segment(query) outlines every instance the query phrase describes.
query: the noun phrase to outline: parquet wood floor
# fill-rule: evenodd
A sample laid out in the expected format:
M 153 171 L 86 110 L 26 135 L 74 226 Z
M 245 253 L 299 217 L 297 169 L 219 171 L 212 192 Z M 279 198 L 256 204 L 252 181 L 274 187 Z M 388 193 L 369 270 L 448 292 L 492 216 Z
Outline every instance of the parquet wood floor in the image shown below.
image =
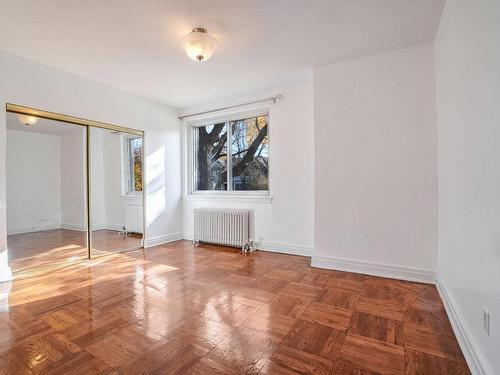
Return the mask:
M 265 252 L 244 256 L 232 249 L 206 245 L 195 247 L 185 240 L 162 246 L 75 263 L 50 274 L 0 284 L 0 294 L 5 298 L 0 304 L 0 374 L 287 374 L 344 374 L 470 374 L 434 286 L 335 271 L 310 268 L 310 258 Z
M 86 232 L 63 229 L 43 231 L 11 235 L 8 236 L 9 264 L 15 274 L 29 276 L 46 271 L 52 272 L 65 267 L 69 264 L 87 259 Z M 99 256 L 127 249 L 134 249 L 141 247 L 141 237 L 135 235 L 123 236 L 116 231 L 104 230 L 93 231 L 93 255 Z

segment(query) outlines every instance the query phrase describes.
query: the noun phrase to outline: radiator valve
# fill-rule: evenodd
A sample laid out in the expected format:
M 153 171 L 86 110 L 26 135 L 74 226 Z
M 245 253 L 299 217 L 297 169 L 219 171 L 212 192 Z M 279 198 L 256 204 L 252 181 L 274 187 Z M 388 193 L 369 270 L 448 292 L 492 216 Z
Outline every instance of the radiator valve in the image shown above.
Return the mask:
M 246 255 L 247 254 L 249 254 L 257 250 L 258 248 L 258 244 L 252 240 L 248 241 L 250 242 L 245 243 L 243 247 L 242 248 L 242 253 Z

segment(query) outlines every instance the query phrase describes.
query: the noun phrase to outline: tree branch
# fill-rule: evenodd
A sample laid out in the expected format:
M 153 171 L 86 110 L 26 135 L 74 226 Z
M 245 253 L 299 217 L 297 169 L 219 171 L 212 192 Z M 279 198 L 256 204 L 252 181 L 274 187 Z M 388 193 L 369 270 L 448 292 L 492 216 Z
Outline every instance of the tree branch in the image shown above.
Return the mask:
M 260 145 L 267 135 L 267 123 L 259 132 L 257 136 L 252 143 L 248 149 L 246 154 L 236 167 L 233 167 L 234 171 L 233 172 L 234 175 L 237 175 L 246 168 L 248 164 L 252 161 Z
M 211 157 L 211 163 L 212 163 L 216 160 L 218 160 L 221 155 L 222 150 L 224 149 L 224 145 L 226 144 L 227 136 L 227 132 L 220 137 L 220 139 L 215 147 L 214 145 L 213 154 Z

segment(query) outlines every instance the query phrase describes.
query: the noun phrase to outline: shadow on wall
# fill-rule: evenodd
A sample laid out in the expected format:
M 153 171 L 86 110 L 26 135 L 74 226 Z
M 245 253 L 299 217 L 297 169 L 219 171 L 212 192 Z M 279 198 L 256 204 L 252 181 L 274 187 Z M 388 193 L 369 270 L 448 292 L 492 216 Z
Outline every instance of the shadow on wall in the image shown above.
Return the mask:
M 146 189 L 147 209 L 146 211 L 147 215 L 146 226 L 148 227 L 166 210 L 165 191 L 166 191 L 165 184 L 165 149 L 163 145 L 162 147 L 146 157 Z

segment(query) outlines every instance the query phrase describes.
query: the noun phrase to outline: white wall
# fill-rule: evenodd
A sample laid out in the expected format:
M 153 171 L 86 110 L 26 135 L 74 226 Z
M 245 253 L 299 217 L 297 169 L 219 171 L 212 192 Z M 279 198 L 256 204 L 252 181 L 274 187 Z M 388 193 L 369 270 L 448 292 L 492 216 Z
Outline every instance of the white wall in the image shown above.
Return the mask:
M 62 228 L 81 231 L 86 229 L 85 213 L 86 209 L 85 184 L 86 173 L 85 162 L 85 128 L 81 126 L 74 126 L 74 131 L 67 131 L 59 135 L 14 131 L 8 130 L 7 155 L 7 187 L 7 225 L 9 234 L 40 230 Z M 126 206 L 130 205 L 142 207 L 142 195 L 126 196 L 122 195 L 122 181 L 121 136 L 104 129 L 91 129 L 92 230 L 106 229 L 113 230 L 121 230 L 126 223 Z M 54 213 L 48 216 L 40 216 L 40 211 Z M 136 219 L 142 225 L 142 215 Z
M 105 187 L 105 194 L 104 198 L 106 206 L 106 224 L 109 228 L 113 227 L 120 228 L 125 224 L 125 206 L 126 202 L 122 199 L 122 171 L 121 148 L 121 138 L 119 134 L 112 134 L 108 131 L 104 131 L 103 136 L 103 172 Z
M 93 230 L 107 229 L 112 230 L 121 230 L 123 226 L 127 224 L 126 212 L 127 206 L 143 207 L 143 199 L 142 195 L 125 195 L 123 192 L 123 169 L 122 151 L 123 135 L 103 129 L 91 129 L 92 181 L 92 222 Z M 142 216 L 135 218 L 142 228 Z M 135 228 L 126 228 L 137 232 L 143 229 Z M 139 216 L 142 208 L 135 210 Z
M 103 135 L 105 130 L 101 129 L 91 129 L 90 134 L 90 145 L 91 179 L 92 199 L 91 206 L 92 226 L 92 230 L 99 229 L 105 229 L 107 221 L 106 216 L 105 188 L 106 180 L 104 174 L 104 158 Z
M 60 136 L 61 150 L 61 156 L 59 161 L 61 170 L 61 227 L 66 229 L 77 230 L 85 230 L 86 226 L 85 217 L 86 206 L 85 193 L 85 175 L 86 171 L 85 164 L 85 127 L 75 126 L 75 130 L 65 133 Z
M 0 51 L 0 105 L 4 108 L 6 103 L 10 102 L 120 125 L 146 131 L 145 143 L 147 192 L 146 211 L 146 241 L 147 245 L 181 237 L 182 225 L 181 175 L 180 150 L 180 127 L 174 110 L 168 107 L 38 63 L 5 53 Z M 0 265 L 0 279 L 9 272 L 6 266 L 6 230 L 5 159 L 3 155 L 0 159 Z M 0 117 L 0 156 L 5 154 L 5 130 L 6 115 Z
M 185 199 L 183 212 L 184 238 L 192 239 L 193 209 L 199 207 L 249 208 L 254 210 L 254 239 L 261 242 L 262 248 L 267 250 L 310 255 L 313 243 L 314 214 L 313 216 L 314 183 L 313 104 L 313 95 L 312 82 L 292 87 L 257 93 L 255 95 L 217 102 L 201 107 L 184 109 L 182 113 L 194 113 L 202 110 L 246 102 L 281 93 L 283 97 L 282 101 L 270 105 L 269 112 L 270 166 L 270 184 L 272 203 L 247 202 L 242 199 Z M 242 112 L 251 107 L 243 107 Z
M 11 234 L 59 228 L 61 220 L 61 197 L 60 136 L 22 131 L 7 130 L 8 141 L 6 158 L 7 176 L 7 213 L 8 233 Z
M 315 143 L 315 242 L 312 264 L 319 267 L 334 268 L 416 280 L 433 281 L 435 277 L 437 233 L 437 155 L 434 58 L 433 45 L 423 45 L 403 50 L 341 62 L 317 68 L 314 73 Z
M 85 184 L 86 173 L 85 162 L 85 127 L 74 126 L 74 130 L 55 135 L 7 130 L 7 220 L 8 234 L 21 233 L 41 230 L 61 228 L 76 230 L 86 230 L 85 213 L 86 209 Z M 92 215 L 93 230 L 103 229 L 120 230 L 126 223 L 126 205 L 142 206 L 142 196 L 123 197 L 122 190 L 121 136 L 105 129 L 91 129 Z M 142 223 L 142 215 L 138 220 Z
M 142 206 L 142 195 L 125 195 L 123 190 L 124 170 L 123 159 L 122 159 L 124 136 L 123 134 L 113 134 L 108 131 L 104 133 L 103 142 L 103 165 L 106 190 L 105 196 L 106 210 L 106 223 L 110 229 L 120 228 L 126 224 L 126 206 Z M 142 218 L 137 218 L 137 221 L 142 223 Z M 134 210 L 138 213 L 141 210 Z M 134 228 L 126 228 L 131 230 Z
M 456 331 L 474 373 L 500 374 L 500 166 L 500 2 L 496 0 L 469 1 L 465 0 L 446 1 L 436 43 L 439 146 L 439 218 L 438 285 L 448 298 L 450 315 L 455 314 L 462 327 Z M 491 336 L 487 336 L 483 329 L 483 307 L 491 312 Z

